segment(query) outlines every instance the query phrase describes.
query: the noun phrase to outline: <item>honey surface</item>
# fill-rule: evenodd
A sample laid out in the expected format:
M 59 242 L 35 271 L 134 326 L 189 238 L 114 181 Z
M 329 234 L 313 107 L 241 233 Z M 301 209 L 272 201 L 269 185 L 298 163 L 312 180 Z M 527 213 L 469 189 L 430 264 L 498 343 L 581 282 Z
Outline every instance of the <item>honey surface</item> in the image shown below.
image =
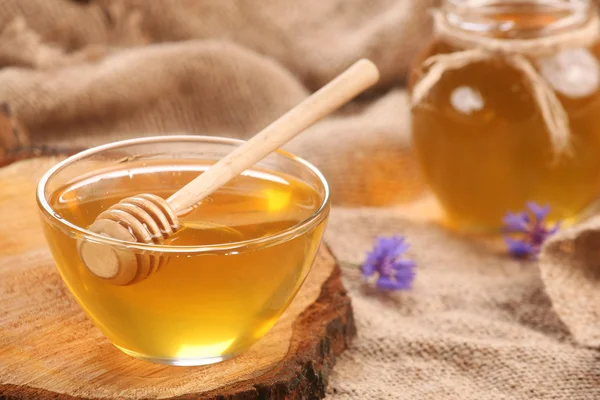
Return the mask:
M 553 220 L 574 218 L 587 207 L 594 203 L 600 191 L 600 137 L 599 46 L 589 49 L 574 49 L 532 60 L 532 64 L 552 87 L 568 114 L 571 133 L 571 154 L 564 154 L 555 158 L 545 123 L 531 93 L 531 89 L 521 73 L 500 58 L 491 61 L 474 63 L 457 70 L 447 71 L 430 93 L 427 99 L 412 110 L 413 145 L 426 180 L 445 210 L 448 224 L 459 229 L 489 230 L 501 227 L 503 215 L 508 211 L 520 211 L 528 200 L 551 205 Z M 432 43 L 415 64 L 417 66 L 428 56 L 459 51 L 444 41 L 439 40 Z M 423 75 L 416 66 L 411 77 L 411 86 Z
M 246 349 L 272 327 L 306 277 L 321 238 L 323 228 L 322 224 L 289 240 L 264 247 L 241 247 L 228 251 L 211 251 L 201 254 L 193 251 L 171 254 L 169 262 L 146 280 L 127 286 L 114 286 L 91 274 L 81 262 L 76 249 L 76 241 L 59 229 L 49 227 L 46 233 L 56 251 L 56 262 L 61 273 L 84 309 L 111 341 L 127 352 L 151 359 L 183 364 L 193 360 L 228 357 Z M 314 214 L 322 204 L 322 196 L 309 186 L 289 176 L 261 171 L 251 171 L 231 181 L 182 218 L 184 228 L 165 244 L 180 246 L 224 245 L 268 236 L 290 228 Z M 89 226 L 98 214 L 123 198 L 141 193 L 155 193 L 165 198 L 197 176 L 207 165 L 199 163 L 181 163 L 176 165 L 160 164 L 118 170 L 76 181 L 56 191 L 51 198 L 51 205 L 61 217 L 81 227 Z

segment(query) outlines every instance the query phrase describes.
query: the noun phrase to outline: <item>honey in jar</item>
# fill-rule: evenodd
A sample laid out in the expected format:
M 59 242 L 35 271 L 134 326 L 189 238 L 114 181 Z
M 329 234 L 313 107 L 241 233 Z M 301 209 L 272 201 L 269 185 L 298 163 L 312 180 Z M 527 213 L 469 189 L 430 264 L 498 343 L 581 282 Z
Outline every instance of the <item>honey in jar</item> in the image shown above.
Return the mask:
M 505 212 L 523 210 L 528 200 L 551 206 L 551 220 L 573 220 L 594 204 L 600 191 L 600 78 L 598 34 L 598 20 L 595 9 L 588 0 L 545 0 L 493 1 L 447 0 L 441 10 L 436 13 L 436 35 L 415 61 L 409 83 L 412 105 L 412 138 L 415 153 L 425 179 L 445 212 L 447 225 L 460 230 L 494 230 L 500 227 Z M 425 80 L 430 80 L 427 91 L 415 102 L 415 93 Z
M 129 355 L 153 361 L 184 365 L 206 364 L 229 358 L 244 351 L 271 329 L 301 286 L 310 269 L 320 243 L 328 211 L 326 189 L 306 166 L 299 163 L 296 175 L 285 172 L 295 161 L 283 159 L 281 168 L 272 169 L 260 167 L 247 171 L 213 193 L 180 219 L 183 226 L 174 236 L 152 251 L 159 257 L 168 257 L 168 262 L 144 279 L 125 285 L 115 285 L 93 274 L 81 261 L 77 248 L 78 235 L 67 226 L 88 227 L 102 211 L 125 198 L 141 193 L 151 193 L 166 198 L 207 169 L 214 161 L 195 158 L 144 159 L 131 158 L 122 163 L 95 162 L 85 167 L 86 173 L 74 176 L 46 192 L 47 204 L 53 215 L 44 214 L 45 232 L 60 273 L 81 306 L 109 340 Z

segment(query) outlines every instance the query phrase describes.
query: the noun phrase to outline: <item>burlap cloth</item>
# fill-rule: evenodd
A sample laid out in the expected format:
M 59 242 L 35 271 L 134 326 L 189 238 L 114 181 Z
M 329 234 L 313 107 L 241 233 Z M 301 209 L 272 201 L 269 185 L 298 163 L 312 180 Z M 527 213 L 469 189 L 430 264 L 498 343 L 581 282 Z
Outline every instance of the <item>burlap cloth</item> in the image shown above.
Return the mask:
M 183 133 L 248 137 L 358 59 L 367 56 L 381 69 L 382 79 L 376 88 L 291 142 L 286 148 L 317 164 L 331 183 L 335 205 L 325 240 L 344 264 L 345 282 L 353 300 L 359 336 L 338 363 L 328 386 L 330 399 L 600 399 L 600 243 L 600 219 L 564 231 L 549 242 L 538 262 L 513 262 L 499 246 L 453 235 L 431 221 L 425 207 L 412 205 L 425 194 L 410 152 L 408 107 L 402 86 L 411 60 L 429 37 L 431 22 L 426 10 L 436 1 L 413 0 L 195 1 L 134 0 L 120 1 L 3 0 L 0 11 L 0 100 L 7 101 L 24 130 L 2 138 L 4 146 L 47 145 L 51 148 L 85 146 L 128 137 L 166 133 Z M 362 285 L 357 268 L 377 235 L 396 233 L 406 235 L 419 268 L 413 291 L 384 295 Z

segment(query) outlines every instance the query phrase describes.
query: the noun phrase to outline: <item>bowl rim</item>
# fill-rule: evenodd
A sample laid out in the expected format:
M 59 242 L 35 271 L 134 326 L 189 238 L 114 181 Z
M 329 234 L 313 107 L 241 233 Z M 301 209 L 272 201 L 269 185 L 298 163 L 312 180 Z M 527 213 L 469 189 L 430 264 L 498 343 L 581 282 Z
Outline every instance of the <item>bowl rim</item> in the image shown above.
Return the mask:
M 45 189 L 50 179 L 57 173 L 77 161 L 96 154 L 130 145 L 156 143 L 167 141 L 188 141 L 192 142 L 240 145 L 246 142 L 245 140 L 225 137 L 187 134 L 177 134 L 173 135 L 159 135 L 126 139 L 95 146 L 75 154 L 56 164 L 45 172 L 38 183 L 36 191 L 36 198 L 40 211 L 51 220 L 50 223 L 68 231 L 72 235 L 90 242 L 109 245 L 134 251 L 166 253 L 201 253 L 208 252 L 215 253 L 222 252 L 229 253 L 239 249 L 252 249 L 266 247 L 288 241 L 311 229 L 327 217 L 329 212 L 330 196 L 330 188 L 328 182 L 318 168 L 304 159 L 283 150 L 272 152 L 297 163 L 302 167 L 307 169 L 317 177 L 324 190 L 324 195 L 318 209 L 310 216 L 290 227 L 263 237 L 241 241 L 222 244 L 179 246 L 149 243 L 137 243 L 116 239 L 89 231 L 60 217 L 56 211 L 52 209 L 46 198 Z

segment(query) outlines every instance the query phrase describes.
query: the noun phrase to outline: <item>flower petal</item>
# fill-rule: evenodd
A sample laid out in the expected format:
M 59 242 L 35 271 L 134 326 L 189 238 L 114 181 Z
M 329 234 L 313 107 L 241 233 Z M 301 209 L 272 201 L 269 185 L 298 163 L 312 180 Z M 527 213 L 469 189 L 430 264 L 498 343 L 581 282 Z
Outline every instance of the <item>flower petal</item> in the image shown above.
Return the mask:
M 526 232 L 528 228 L 529 218 L 526 213 L 514 213 L 508 212 L 503 219 L 504 224 L 509 231 L 514 232 Z
M 385 255 L 385 245 L 381 240 L 377 240 L 372 249 L 370 253 L 371 254 L 375 257 L 379 258 Z
M 552 228 L 548 230 L 548 236 L 552 235 L 559 231 L 560 227 L 560 222 L 557 222 Z
M 415 268 L 416 264 L 413 260 L 401 259 L 403 260 L 397 260 L 393 263 L 393 267 L 397 272 L 405 270 L 412 270 Z
M 516 257 L 522 257 L 527 256 L 534 253 L 534 250 L 532 246 L 524 241 L 511 239 L 512 238 L 505 237 L 505 241 L 508 247 L 509 252 Z
M 377 280 L 376 284 L 380 289 L 389 290 L 398 290 L 409 289 L 410 285 L 407 286 L 406 282 L 400 281 L 393 278 L 382 276 Z
M 412 261 L 408 260 L 402 260 L 402 263 L 398 263 L 394 264 L 395 269 L 395 273 L 394 278 L 405 287 L 411 287 L 412 283 L 414 280 L 416 274 L 415 269 L 416 264 Z
M 369 262 L 365 262 L 361 267 L 361 273 L 363 277 L 367 278 L 371 276 L 375 273 L 376 269 L 376 267 L 375 263 Z
M 538 204 L 534 202 L 530 201 L 531 202 L 527 202 L 526 206 L 536 218 L 538 222 L 542 221 L 548 214 L 550 210 L 550 209 L 549 205 L 541 206 Z
M 403 246 L 405 243 L 404 238 L 396 235 L 391 237 L 388 240 L 388 250 L 391 251 Z
M 394 259 L 401 257 L 409 248 L 410 246 L 406 243 L 402 243 L 398 245 L 390 252 L 389 256 Z
M 378 254 L 378 252 L 373 251 L 368 253 L 367 254 L 365 261 L 366 263 L 370 263 L 375 264 L 379 263 L 383 256 L 382 254 Z

